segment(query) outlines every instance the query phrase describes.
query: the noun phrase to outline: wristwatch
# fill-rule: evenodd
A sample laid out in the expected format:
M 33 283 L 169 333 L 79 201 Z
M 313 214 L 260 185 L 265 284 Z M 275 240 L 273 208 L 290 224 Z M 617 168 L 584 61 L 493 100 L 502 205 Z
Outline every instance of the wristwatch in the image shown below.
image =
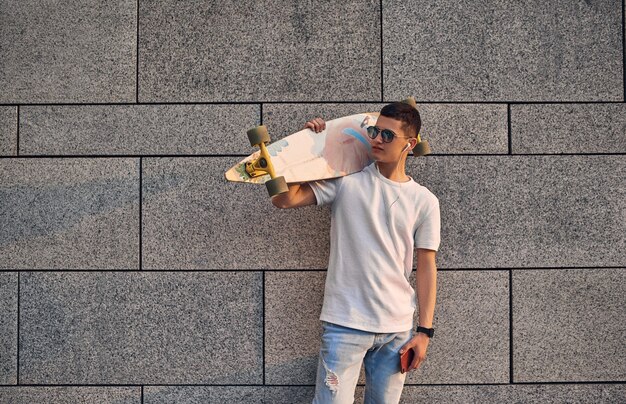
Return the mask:
M 430 338 L 432 338 L 434 334 L 434 328 L 427 328 L 419 326 L 418 326 L 416 330 L 416 332 L 421 332 L 425 334 Z

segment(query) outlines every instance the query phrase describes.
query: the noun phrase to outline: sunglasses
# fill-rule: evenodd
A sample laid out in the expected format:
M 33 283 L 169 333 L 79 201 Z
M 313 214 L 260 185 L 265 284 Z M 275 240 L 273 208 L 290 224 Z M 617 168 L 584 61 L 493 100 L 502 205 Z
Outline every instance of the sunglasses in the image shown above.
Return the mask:
M 372 139 L 374 139 L 378 136 L 379 132 L 384 143 L 389 143 L 393 141 L 394 137 L 409 138 L 409 137 L 397 135 L 392 131 L 388 129 L 384 129 L 382 130 L 376 126 L 368 126 L 367 129 L 368 136 Z

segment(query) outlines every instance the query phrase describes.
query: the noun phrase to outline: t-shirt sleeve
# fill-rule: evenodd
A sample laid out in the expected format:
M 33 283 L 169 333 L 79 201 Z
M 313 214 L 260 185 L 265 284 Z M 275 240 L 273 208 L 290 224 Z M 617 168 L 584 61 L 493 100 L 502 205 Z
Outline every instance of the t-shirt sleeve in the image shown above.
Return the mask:
M 309 184 L 316 198 L 317 205 L 324 205 L 332 203 L 334 201 L 339 189 L 341 182 L 341 178 L 312 182 Z
M 414 236 L 415 248 L 420 248 L 433 250 L 437 251 L 440 244 L 440 211 L 438 198 L 434 197 L 430 207 L 426 214 L 421 218 L 421 222 L 417 228 Z

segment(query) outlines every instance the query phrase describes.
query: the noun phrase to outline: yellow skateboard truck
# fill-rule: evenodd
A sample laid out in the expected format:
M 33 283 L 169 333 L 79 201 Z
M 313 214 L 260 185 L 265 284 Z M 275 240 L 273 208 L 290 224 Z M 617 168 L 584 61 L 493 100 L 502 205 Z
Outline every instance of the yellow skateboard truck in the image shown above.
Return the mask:
M 270 139 L 267 129 L 264 125 L 260 125 L 247 131 L 248 138 L 252 146 L 258 146 L 260 149 L 260 154 L 258 158 L 245 163 L 245 169 L 247 174 L 252 178 L 266 175 L 270 175 L 271 179 L 265 183 L 268 192 L 271 197 L 288 191 L 288 186 L 283 176 L 277 177 L 276 176 L 272 162 L 266 146 Z

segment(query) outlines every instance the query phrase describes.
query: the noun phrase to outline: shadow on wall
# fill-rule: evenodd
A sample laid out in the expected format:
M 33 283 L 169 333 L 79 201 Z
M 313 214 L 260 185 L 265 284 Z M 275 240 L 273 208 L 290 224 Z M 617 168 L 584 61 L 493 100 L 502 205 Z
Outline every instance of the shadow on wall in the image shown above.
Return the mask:
M 55 184 L 35 187 L 27 185 L 19 185 L 0 187 L 0 204 L 2 208 L 0 215 L 0 248 L 22 240 L 40 236 L 46 236 L 64 231 L 76 225 L 85 217 L 108 213 L 124 206 L 138 202 L 139 198 L 138 180 L 132 178 L 89 181 L 80 184 L 62 185 Z M 178 187 L 184 180 L 174 175 L 169 178 L 149 181 L 144 186 L 144 198 Z

